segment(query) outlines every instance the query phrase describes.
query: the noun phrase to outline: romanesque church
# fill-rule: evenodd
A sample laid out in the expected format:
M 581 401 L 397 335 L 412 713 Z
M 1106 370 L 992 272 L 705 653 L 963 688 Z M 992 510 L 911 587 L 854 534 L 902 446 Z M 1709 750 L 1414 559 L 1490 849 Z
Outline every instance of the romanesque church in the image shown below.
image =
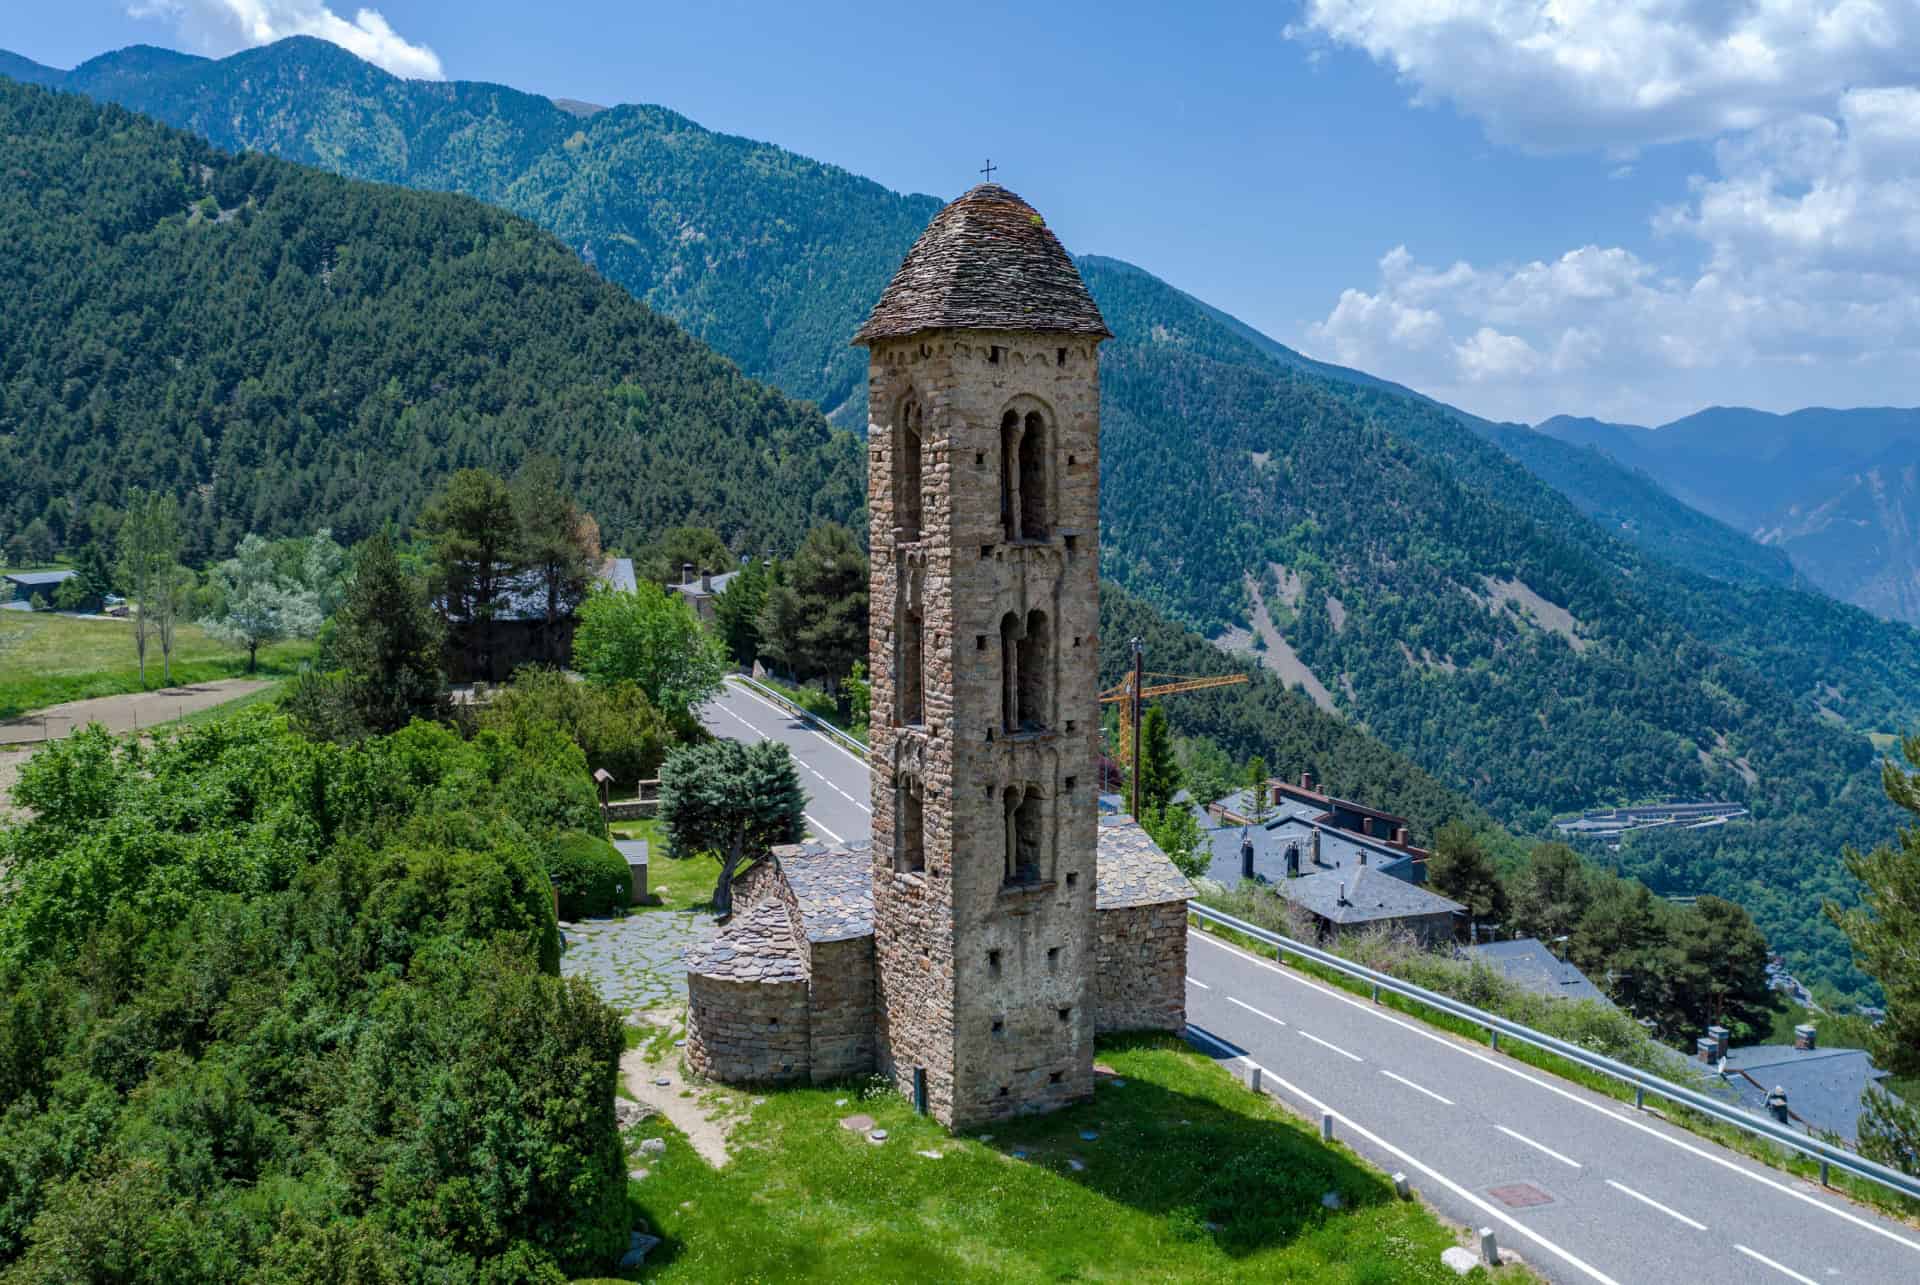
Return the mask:
M 854 341 L 869 349 L 872 739 L 870 844 L 778 847 L 739 878 L 731 920 L 689 957 L 688 1060 L 699 1073 L 727 1082 L 823 1081 L 880 1071 L 950 1128 L 1060 1106 L 1091 1094 L 1096 1032 L 1184 1026 L 1187 882 L 1132 819 L 1098 816 L 1099 344 L 1111 335 L 1069 256 L 1038 213 L 1005 187 L 983 183 L 942 209 L 919 238 Z

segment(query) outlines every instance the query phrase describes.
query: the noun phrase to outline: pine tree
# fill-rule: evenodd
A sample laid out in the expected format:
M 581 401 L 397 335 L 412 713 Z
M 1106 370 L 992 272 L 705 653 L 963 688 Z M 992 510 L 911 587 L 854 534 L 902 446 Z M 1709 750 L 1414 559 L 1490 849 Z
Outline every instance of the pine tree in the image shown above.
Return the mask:
M 512 502 L 517 531 L 513 560 L 524 572 L 527 584 L 542 613 L 541 658 L 550 663 L 562 661 L 559 647 L 562 624 L 572 617 L 592 585 L 601 560 L 597 524 L 577 506 L 563 482 L 558 462 L 548 456 L 536 456 L 523 463 L 512 485 Z
M 1508 908 L 1506 894 L 1497 872 L 1478 835 L 1472 828 L 1459 821 L 1450 821 L 1438 830 L 1428 865 L 1428 881 L 1433 890 L 1466 905 L 1474 923 L 1497 923 L 1505 920 Z
M 821 677 L 834 685 L 850 671 L 853 662 L 866 656 L 869 594 L 867 558 L 850 531 L 836 523 L 824 523 L 811 529 L 793 558 L 784 566 L 784 583 L 770 586 L 760 620 L 762 649 L 802 681 Z
M 1173 741 L 1167 716 L 1161 706 L 1153 705 L 1147 708 L 1141 723 L 1141 761 L 1139 765 L 1142 806 L 1143 811 L 1164 809 L 1182 784 L 1181 772 L 1175 758 Z
M 731 912 L 731 880 L 747 855 L 757 856 L 776 844 L 799 842 L 805 838 L 804 796 L 787 745 L 777 741 L 761 741 L 750 746 L 724 739 L 676 748 L 661 765 L 659 817 L 676 854 L 715 852 L 722 866 L 713 901 L 714 910 L 723 916 Z
M 331 679 L 304 679 L 293 700 L 294 715 L 312 731 L 338 740 L 394 731 L 418 717 L 429 717 L 439 711 L 445 685 L 442 667 L 443 625 L 429 603 L 425 585 L 405 571 L 390 535 L 382 532 L 354 549 L 352 578 L 335 618 L 331 647 L 341 671 Z
M 449 629 L 466 653 L 471 674 L 491 680 L 499 677 L 495 671 L 495 620 L 506 607 L 521 572 L 516 557 L 519 536 L 511 492 L 502 480 L 486 470 L 469 468 L 456 471 L 421 513 L 418 533 L 432 544 L 430 586 Z
M 1550 942 L 1574 931 L 1592 901 L 1592 889 L 1585 862 L 1565 843 L 1554 842 L 1537 845 L 1512 885 L 1511 920 L 1516 932 Z

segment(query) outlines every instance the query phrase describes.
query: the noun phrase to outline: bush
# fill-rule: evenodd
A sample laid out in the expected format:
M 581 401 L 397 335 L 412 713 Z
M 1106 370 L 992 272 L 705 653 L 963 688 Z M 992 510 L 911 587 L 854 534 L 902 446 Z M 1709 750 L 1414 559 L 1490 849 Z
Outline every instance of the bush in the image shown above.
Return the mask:
M 580 831 L 570 831 L 558 835 L 547 847 L 547 870 L 559 895 L 559 912 L 562 919 L 575 920 L 584 916 L 605 915 L 627 906 L 631 887 L 629 869 L 626 862 L 608 841 Z
M 516 672 L 510 685 L 498 691 L 477 716 L 477 726 L 519 739 L 540 723 L 555 725 L 570 736 L 585 756 L 588 773 L 604 768 L 621 788 L 655 776 L 674 736 L 665 717 L 656 709 L 636 682 L 620 681 L 605 684 L 578 682 L 551 668 L 527 665 Z

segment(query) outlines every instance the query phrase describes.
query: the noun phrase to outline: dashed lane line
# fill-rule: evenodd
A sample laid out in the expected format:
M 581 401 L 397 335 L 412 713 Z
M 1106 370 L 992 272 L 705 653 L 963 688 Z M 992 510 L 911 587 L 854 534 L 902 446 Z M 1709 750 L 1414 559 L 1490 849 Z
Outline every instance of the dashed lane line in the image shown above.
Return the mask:
M 1234 997 L 1227 997 L 1228 1002 L 1236 1005 L 1270 1022 L 1283 1027 L 1287 1025 L 1285 1021 L 1265 1012 Z
M 1920 1251 L 1920 1243 L 1849 1211 L 1837 1207 L 1647 1125 L 1496 1060 L 1452 1040 L 1387 1014 L 1380 1008 L 1336 992 L 1203 933 L 1189 931 L 1191 937 L 1214 946 L 1242 960 L 1317 991 L 1332 998 L 1517 1078 L 1523 1079 L 1610 1119 L 1791 1197 L 1915 1251 Z
M 1821 1283 L 1786 1266 L 1744 1245 L 1735 1243 L 1734 1248 L 1745 1255 L 1804 1285 L 1821 1285 Z
M 755 701 L 788 721 L 796 717 L 790 711 L 784 710 L 743 686 L 727 683 L 728 688 Z M 811 732 L 827 745 L 844 755 L 863 769 L 868 767 L 867 762 L 841 745 L 832 737 L 808 725 L 807 730 Z
M 1609 1178 L 1605 1180 L 1608 1185 L 1632 1198 L 1666 1214 L 1674 1219 L 1699 1231 L 1707 1231 L 1705 1225 L 1637 1191 Z
M 1203 990 L 1211 990 L 1212 987 L 1190 976 L 1186 979 L 1188 984 Z
M 1209 1044 L 1232 1059 L 1236 1058 L 1259 1070 L 1268 1083 L 1277 1085 L 1294 1098 L 1332 1117 L 1339 1124 L 1443 1186 L 1455 1195 L 1584 1273 L 1600 1285 L 1620 1285 L 1617 1281 L 1425 1163 L 1328 1106 L 1203 1030 L 1189 1024 L 1187 1030 L 1189 1036 Z
M 1447 1106 L 1451 1107 L 1456 1105 L 1453 1101 L 1390 1070 L 1383 1068 L 1379 1068 L 1383 1074 L 1405 1086 L 1429 1097 Z
M 1299 1030 L 1297 1033 L 1313 1042 L 1355 1062 L 1364 1062 L 1363 1058 L 1304 1030 Z
M 1503 1125 L 1496 1124 L 1495 1128 L 1508 1136 L 1573 1168 L 1583 1168 L 1582 1164 L 1547 1146 Z
M 831 841 L 835 843 L 844 843 L 844 839 L 809 813 L 803 812 L 803 817 Z M 772 739 L 738 715 L 722 706 L 718 706 L 719 709 L 762 740 Z

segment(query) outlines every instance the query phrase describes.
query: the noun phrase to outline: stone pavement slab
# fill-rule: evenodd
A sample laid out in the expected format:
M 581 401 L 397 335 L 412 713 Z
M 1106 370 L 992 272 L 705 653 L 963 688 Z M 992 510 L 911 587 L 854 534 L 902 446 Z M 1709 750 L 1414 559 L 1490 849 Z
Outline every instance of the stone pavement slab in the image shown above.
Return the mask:
M 624 1012 L 686 999 L 684 956 L 689 947 L 706 942 L 713 934 L 714 922 L 710 913 L 655 910 L 633 912 L 622 918 L 599 918 L 561 924 L 567 944 L 561 955 L 562 976 L 584 976 L 605 1001 Z

